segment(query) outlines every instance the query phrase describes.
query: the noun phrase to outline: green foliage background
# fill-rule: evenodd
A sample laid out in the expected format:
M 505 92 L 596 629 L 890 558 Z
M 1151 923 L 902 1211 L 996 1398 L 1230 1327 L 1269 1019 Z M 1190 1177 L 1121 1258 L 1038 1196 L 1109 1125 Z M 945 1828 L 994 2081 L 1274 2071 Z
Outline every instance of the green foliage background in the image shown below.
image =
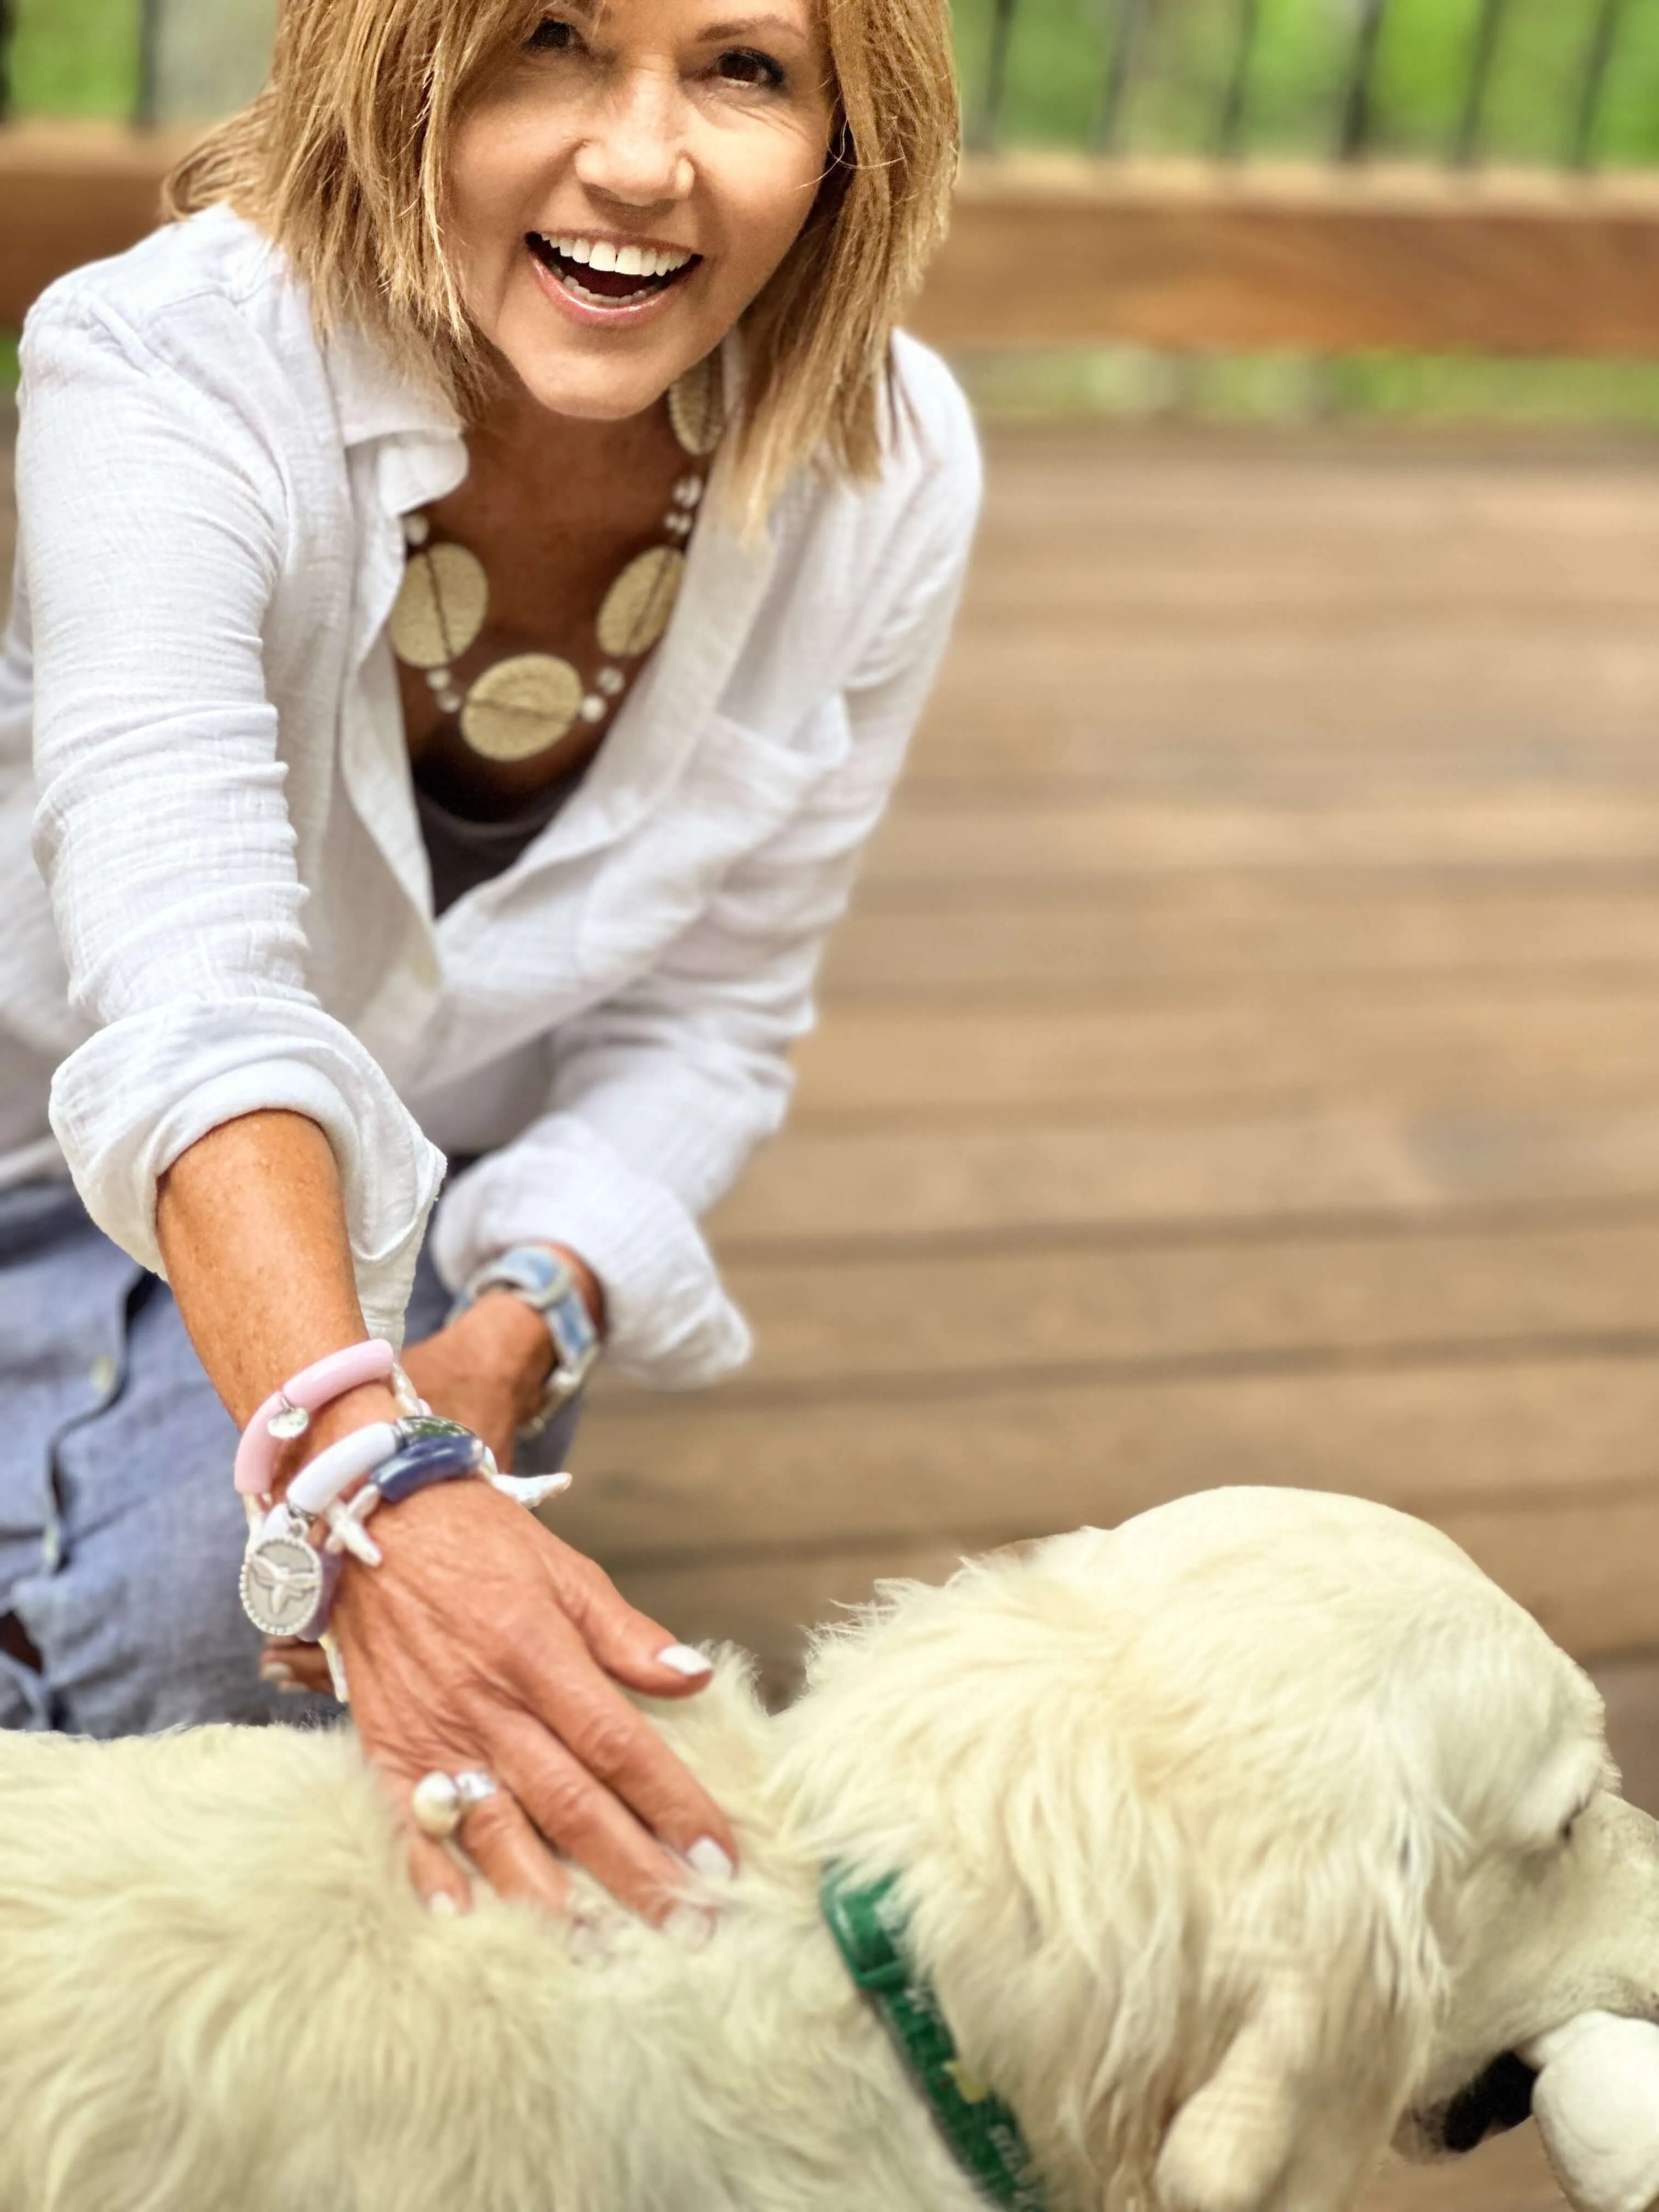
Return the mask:
M 1407 415 L 1659 421 L 1659 370 L 1638 365 L 1364 358 L 1333 363 L 1234 358 L 1177 363 L 1128 349 L 1041 356 L 982 356 L 961 364 L 975 395 L 988 412 L 1184 412 L 1271 419 L 1329 410 Z M 1249 152 L 1271 156 L 1316 156 L 1329 152 L 1353 41 L 1358 0 L 1259 0 L 1259 34 L 1250 82 Z M 137 68 L 138 0 L 20 0 L 12 64 L 15 108 L 22 115 L 123 118 L 133 109 Z M 1006 143 L 1082 146 L 1097 122 L 1119 0 L 1016 0 L 1004 109 Z M 1487 106 L 1486 149 L 1494 161 L 1554 163 L 1564 158 L 1599 0 L 1511 0 Z M 1122 143 L 1132 153 L 1206 152 L 1212 147 L 1243 0 L 1156 0 L 1148 25 Z M 1442 155 L 1455 139 L 1480 0 L 1392 0 L 1376 73 L 1377 150 L 1412 159 Z M 1627 0 L 1595 152 L 1604 165 L 1659 165 L 1659 0 Z M 964 96 L 970 127 L 983 116 L 994 0 L 955 0 Z M 15 346 L 0 333 L 0 388 L 15 379 Z
M 131 111 L 137 48 L 137 0 L 19 0 L 14 68 L 15 103 L 22 113 L 116 117 Z M 1260 28 L 1251 83 L 1251 147 L 1266 153 L 1306 154 L 1325 151 L 1352 46 L 1358 0 L 1260 0 Z M 1117 17 L 1116 0 L 1016 0 L 1006 111 L 1008 138 L 1030 144 L 1083 143 L 1095 119 Z M 1560 158 L 1600 0 L 1511 0 L 1489 100 L 1489 143 L 1497 158 L 1548 161 Z M 1242 0 L 1164 0 L 1150 9 L 1139 85 L 1127 120 L 1130 146 L 1148 152 L 1207 148 L 1232 56 Z M 1392 0 L 1377 64 L 1379 139 L 1385 151 L 1424 156 L 1443 149 L 1455 133 L 1481 0 Z M 1659 0 L 1627 0 L 1598 152 L 1613 163 L 1659 161 Z M 994 0 L 955 0 L 964 88 L 970 118 L 982 108 Z

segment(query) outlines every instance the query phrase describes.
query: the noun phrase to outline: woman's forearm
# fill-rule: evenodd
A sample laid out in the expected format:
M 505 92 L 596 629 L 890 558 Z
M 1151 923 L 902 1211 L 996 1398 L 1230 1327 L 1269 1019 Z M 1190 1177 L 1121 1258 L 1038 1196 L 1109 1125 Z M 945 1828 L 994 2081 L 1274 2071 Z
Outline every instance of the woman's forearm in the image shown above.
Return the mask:
M 239 1427 L 285 1378 L 328 1353 L 365 1338 L 336 1163 L 326 1137 L 313 1121 L 291 1111 L 251 1114 L 215 1127 L 179 1158 L 159 1184 L 155 1230 L 179 1312 L 206 1371 Z M 384 1385 L 350 1394 L 330 1409 L 329 1431 L 342 1431 L 384 1416 L 392 1399 Z
M 302 1115 L 270 1110 L 221 1124 L 181 1155 L 159 1184 L 156 1231 L 179 1310 L 204 1367 L 240 1427 L 284 1378 L 365 1334 L 335 1160 L 323 1131 Z M 445 1334 L 441 1359 L 422 1380 L 507 1455 L 514 1429 L 536 1408 L 550 1360 L 550 1343 L 542 1319 L 516 1297 L 485 1297 Z M 313 1423 L 287 1474 L 339 1433 L 386 1416 L 393 1401 L 386 1387 L 374 1384 L 337 1401 Z M 567 1254 L 598 1326 L 603 1326 L 603 1292 L 577 1255 Z

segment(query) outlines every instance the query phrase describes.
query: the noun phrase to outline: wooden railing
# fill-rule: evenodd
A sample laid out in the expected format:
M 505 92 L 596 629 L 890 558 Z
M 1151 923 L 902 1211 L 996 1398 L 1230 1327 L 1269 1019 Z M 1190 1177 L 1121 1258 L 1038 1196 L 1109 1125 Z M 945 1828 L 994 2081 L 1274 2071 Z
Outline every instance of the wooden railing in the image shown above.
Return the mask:
M 1230 0 L 1231 38 L 1206 57 L 1207 80 L 1185 109 L 1189 151 L 1146 155 L 1141 112 L 1168 61 L 1152 35 L 1172 17 L 1170 0 L 1117 0 L 1100 48 L 1087 147 L 1048 155 L 1004 149 L 1020 113 L 1014 95 L 1020 34 L 1036 0 L 963 0 L 990 12 L 963 25 L 972 143 L 952 233 L 914 319 L 921 332 L 950 345 L 1053 346 L 1128 340 L 1171 349 L 1285 349 L 1328 354 L 1376 348 L 1659 359 L 1659 171 L 1596 167 L 1626 48 L 1628 0 L 1581 0 L 1567 66 L 1549 94 L 1555 165 L 1503 166 L 1491 157 L 1492 96 L 1516 0 L 1470 0 L 1469 33 L 1441 143 L 1408 164 L 1390 158 L 1400 137 L 1378 87 L 1395 0 L 1354 0 L 1350 40 L 1331 70 L 1321 121 L 1324 156 L 1291 162 L 1260 158 L 1263 0 Z M 154 222 L 160 181 L 188 133 L 21 124 L 0 131 L 0 327 L 15 325 L 42 286 L 64 268 L 124 248 Z M 153 70 L 140 73 L 140 102 L 155 108 Z M 161 0 L 145 0 L 151 52 Z
M 1147 92 L 1174 70 L 1184 76 L 1189 94 L 1171 147 L 1169 119 L 1154 127 L 1161 150 L 1240 159 L 1275 121 L 1257 113 L 1268 41 L 1265 0 L 1106 0 L 1099 37 L 1066 55 L 1070 70 L 1091 76 L 1081 146 L 1097 155 L 1135 151 Z M 1610 93 L 1634 48 L 1632 0 L 1556 0 L 1560 32 L 1552 43 L 1551 82 L 1534 104 L 1548 117 L 1548 161 L 1583 172 L 1600 159 Z M 1352 0 L 1346 40 L 1335 15 L 1327 71 L 1301 122 L 1323 141 L 1318 150 L 1344 163 L 1363 160 L 1388 142 L 1390 121 L 1382 83 L 1390 33 L 1413 35 L 1401 0 Z M 1454 165 L 1469 167 L 1487 153 L 1494 87 L 1521 28 L 1519 0 L 1464 0 L 1462 46 L 1449 46 L 1443 65 L 1448 96 L 1438 155 Z M 1011 66 L 1020 33 L 1042 17 L 1043 0 L 989 0 L 990 15 L 977 45 L 963 39 L 972 87 L 969 137 L 979 153 L 1000 150 L 1009 143 Z M 1445 0 L 1442 16 L 1457 18 L 1456 0 Z

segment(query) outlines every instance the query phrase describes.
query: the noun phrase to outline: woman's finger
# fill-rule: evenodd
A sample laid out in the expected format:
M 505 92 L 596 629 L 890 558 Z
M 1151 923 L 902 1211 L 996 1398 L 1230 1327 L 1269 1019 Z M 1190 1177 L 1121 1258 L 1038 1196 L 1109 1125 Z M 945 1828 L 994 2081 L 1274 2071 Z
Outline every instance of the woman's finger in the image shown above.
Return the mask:
M 496 1724 L 493 1749 L 501 1777 L 544 1838 L 586 1869 L 613 1897 L 653 1923 L 660 1923 L 672 1913 L 684 1878 L 682 1869 L 637 1820 L 562 1747 L 527 1716 L 502 1717 Z
M 713 1674 L 712 1664 L 701 1652 L 678 1641 L 648 1616 L 628 1604 L 600 1567 L 551 1536 L 549 1564 L 565 1614 L 577 1626 L 599 1663 L 630 1689 L 655 1698 L 681 1698 L 706 1687 Z
M 420 1899 L 435 1914 L 461 1914 L 471 1910 L 471 1887 L 465 1873 L 441 1845 L 416 1830 L 408 1836 L 408 1862 L 411 1881 Z
M 264 1645 L 259 1668 L 260 1680 L 283 1692 L 313 1691 L 331 1695 L 333 1686 L 325 1656 L 319 1645 L 289 1638 L 268 1638 Z
M 535 1637 L 526 1637 L 512 1662 L 536 1737 L 551 1746 L 550 1729 L 585 1776 L 601 1785 L 599 1796 L 620 1802 L 642 1826 L 709 1879 L 728 1878 L 736 1863 L 736 1842 L 720 1808 L 649 1722 L 597 1668 L 584 1642 L 568 1621 L 550 1614 Z M 573 1837 L 560 1828 L 556 1839 L 611 1885 Z M 507 1725 L 505 1715 L 491 1725 L 499 1729 Z M 522 1744 L 523 1734 L 514 1727 L 514 1740 Z
M 497 1893 L 508 1898 L 537 1905 L 551 1915 L 569 1917 L 572 1885 L 505 1783 L 494 1794 L 468 1811 L 458 1833 L 458 1841 L 478 1871 Z

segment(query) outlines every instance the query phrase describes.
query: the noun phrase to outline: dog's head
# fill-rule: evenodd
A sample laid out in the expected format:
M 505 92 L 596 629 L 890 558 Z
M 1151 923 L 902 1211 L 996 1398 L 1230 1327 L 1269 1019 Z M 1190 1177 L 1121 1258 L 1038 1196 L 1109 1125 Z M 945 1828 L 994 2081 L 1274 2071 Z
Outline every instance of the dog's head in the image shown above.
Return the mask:
M 858 1626 L 823 1641 L 775 1778 L 787 1810 L 814 1850 L 871 1875 L 898 1870 L 919 1952 L 970 2064 L 1015 2102 L 1041 2163 L 1076 2201 L 1127 2206 L 1153 2197 L 1176 2212 L 1296 2212 L 1351 2197 L 1396 2130 L 1423 2148 L 1458 2148 L 1524 2102 L 1525 2075 L 1507 2054 L 1589 2004 L 1632 2014 L 1659 2010 L 1659 1868 L 1651 1826 L 1617 1802 L 1593 1686 L 1453 1545 L 1415 1521 L 1357 1501 L 1287 1492 L 1229 1491 L 1182 1501 L 1108 1534 L 1091 1530 L 967 1569 L 944 1589 L 897 1588 Z

